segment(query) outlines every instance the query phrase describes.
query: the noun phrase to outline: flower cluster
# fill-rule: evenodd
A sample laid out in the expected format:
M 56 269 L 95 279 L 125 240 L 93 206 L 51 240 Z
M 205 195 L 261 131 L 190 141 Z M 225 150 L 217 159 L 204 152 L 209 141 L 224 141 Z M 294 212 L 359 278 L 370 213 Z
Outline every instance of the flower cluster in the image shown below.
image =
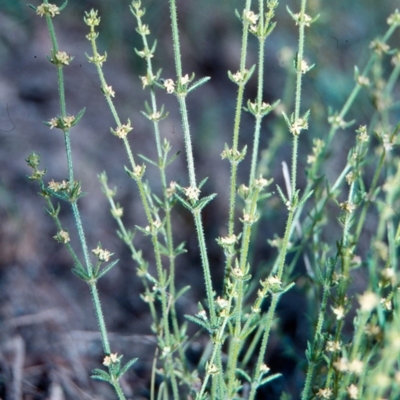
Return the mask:
M 102 249 L 99 244 L 96 248 L 92 250 L 93 254 L 95 254 L 100 262 L 108 262 L 110 258 L 112 255 L 112 253 L 105 249 Z
M 73 59 L 73 57 L 68 54 L 64 51 L 57 51 L 53 56 L 50 61 L 54 64 L 60 66 L 66 66 L 70 64 L 70 63 Z
M 94 27 L 99 25 L 100 23 L 101 18 L 98 15 L 98 11 L 93 9 L 89 12 L 85 12 L 84 22 L 90 27 Z
M 189 200 L 196 201 L 199 199 L 200 190 L 198 187 L 190 186 L 189 187 L 183 188 L 185 194 Z
M 104 55 L 99 55 L 101 54 L 97 53 L 93 56 L 87 56 L 87 58 L 89 62 L 97 65 L 101 67 L 102 66 L 105 61 L 106 63 L 107 58 L 107 54 L 106 51 Z
M 131 122 L 128 118 L 127 124 L 122 124 L 118 127 L 115 130 L 111 129 L 112 134 L 113 134 L 119 138 L 122 139 L 126 138 L 127 134 L 134 129 L 132 128 L 131 123 Z
M 306 119 L 302 118 L 299 118 L 293 122 L 289 128 L 290 132 L 295 136 L 299 136 L 302 130 L 304 130 L 308 129 L 308 122 Z
M 120 358 L 117 353 L 111 353 L 111 354 L 104 357 L 103 361 L 103 365 L 107 367 L 113 365 L 111 364 L 115 364 L 119 362 Z
M 54 17 L 59 14 L 60 14 L 60 10 L 59 7 L 54 4 L 49 4 L 43 3 L 36 8 L 36 14 L 42 17 L 45 15 L 49 15 L 50 17 Z
M 57 233 L 54 237 L 53 235 L 53 237 L 57 242 L 65 244 L 69 242 L 70 240 L 69 233 L 63 230 L 62 230 L 58 232 Z
M 164 88 L 166 89 L 167 93 L 171 94 L 174 93 L 175 89 L 175 82 L 171 79 L 166 79 L 163 84 Z
M 47 123 L 47 125 L 51 128 L 49 129 L 58 128 L 64 130 L 70 129 L 71 127 L 75 125 L 76 121 L 76 117 L 74 116 L 69 115 L 64 117 L 60 118 L 55 117 L 50 119 Z
M 312 154 L 307 156 L 307 163 L 310 164 L 314 164 L 318 158 L 322 151 L 325 145 L 324 141 L 316 138 L 317 139 L 313 139 L 313 141 Z

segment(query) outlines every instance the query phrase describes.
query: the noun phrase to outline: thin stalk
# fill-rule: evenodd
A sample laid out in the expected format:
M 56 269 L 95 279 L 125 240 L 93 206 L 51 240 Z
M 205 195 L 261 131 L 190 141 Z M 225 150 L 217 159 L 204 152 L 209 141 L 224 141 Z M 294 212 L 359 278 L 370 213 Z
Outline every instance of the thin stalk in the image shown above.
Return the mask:
M 265 352 L 267 347 L 269 336 L 272 326 L 276 308 L 279 300 L 279 294 L 273 294 L 271 303 L 267 314 L 265 328 L 260 348 L 256 366 L 253 376 L 253 380 L 249 397 L 249 400 L 254 400 L 258 386 L 259 382 L 259 378 L 261 374 L 261 370 L 264 359 Z
M 89 283 L 91 295 L 100 332 L 104 354 L 109 354 L 111 353 L 106 326 L 102 309 L 100 298 L 98 294 L 96 279 L 88 282 Z M 88 248 L 78 207 L 76 201 L 71 204 L 81 246 L 83 251 L 87 273 L 91 278 L 93 275 L 93 268 L 90 260 Z M 61 118 L 67 117 L 65 94 L 63 70 L 63 66 L 57 64 L 57 75 Z M 70 188 L 74 183 L 74 171 L 73 167 L 71 143 L 69 130 L 65 130 L 64 137 L 67 160 L 67 164 Z M 54 58 L 58 50 L 58 45 L 52 19 L 47 13 L 46 16 L 46 21 L 53 46 L 52 53 Z M 119 400 L 126 400 L 118 381 L 112 383 Z M 47 0 L 43 3 L 48 4 Z
M 306 6 L 306 0 L 302 0 L 301 4 L 300 19 L 302 20 L 299 24 L 299 32 L 298 49 L 298 53 L 296 62 L 297 66 L 296 75 L 296 87 L 294 117 L 294 121 L 298 121 L 300 117 L 301 98 L 302 80 L 303 73 L 302 68 L 302 64 L 304 51 L 305 27 L 304 18 Z M 296 192 L 297 170 L 298 146 L 299 135 L 294 135 L 293 138 L 292 162 L 291 185 L 291 195 L 294 196 Z
M 281 294 L 273 293 L 271 303 L 267 315 L 267 321 L 255 370 L 253 376 L 253 381 L 249 398 L 250 400 L 254 400 L 261 374 L 261 369 L 263 362 L 272 323 L 280 295 Z M 301 9 L 299 17 L 299 37 L 297 63 L 297 70 L 296 85 L 295 102 L 294 121 L 298 121 L 300 117 L 301 97 L 302 77 L 303 73 L 301 69 L 301 64 L 303 59 L 304 45 L 304 29 L 305 25 L 304 18 L 307 0 L 301 0 Z M 285 262 L 288 249 L 290 236 L 293 224 L 293 220 L 295 211 L 295 207 L 289 207 L 289 213 L 285 229 L 285 232 L 278 260 L 277 277 L 280 282 L 283 276 Z M 296 180 L 298 153 L 298 135 L 293 135 L 292 167 L 291 186 L 291 204 L 296 194 Z
M 258 65 L 257 95 L 257 109 L 259 113 L 260 112 L 262 104 L 263 94 L 264 72 L 264 50 L 266 38 L 263 34 L 262 36 L 259 36 Z M 260 132 L 261 128 L 262 116 L 259 114 L 256 117 L 255 125 L 253 145 L 253 149 L 251 161 L 251 166 L 249 182 L 249 188 L 253 184 L 255 177 L 256 170 L 257 166 Z M 259 29 L 264 33 L 264 0 L 259 0 L 259 16 L 260 20 L 259 25 Z
M 230 188 L 229 212 L 228 223 L 228 235 L 230 236 L 234 234 L 235 209 L 236 195 L 237 179 L 238 161 L 231 161 Z M 239 84 L 238 89 L 234 121 L 232 145 L 232 153 L 237 155 L 241 119 L 243 104 L 244 91 L 245 87 L 243 84 Z M 245 74 L 247 53 L 248 33 L 249 22 L 248 22 L 247 18 L 244 18 L 242 34 L 242 42 L 240 62 L 240 72 L 243 76 L 244 72 Z M 225 274 L 225 285 L 230 270 L 232 258 L 228 257 L 226 261 Z M 246 0 L 246 3 L 244 11 L 245 16 L 250 10 L 251 4 L 251 0 Z
M 333 262 L 327 271 L 325 279 L 323 293 L 319 312 L 317 325 L 315 330 L 313 343 L 312 348 L 313 353 L 321 351 L 321 342 L 323 323 L 325 319 L 328 300 L 330 292 L 331 279 L 331 275 L 334 269 L 335 264 Z M 319 360 L 311 359 L 309 361 L 307 371 L 304 388 L 301 397 L 302 400 L 306 400 L 310 398 L 310 394 L 312 387 L 314 370 Z M 308 357 L 315 357 L 315 354 L 313 354 Z
M 228 372 L 228 392 L 229 396 L 234 397 L 233 388 L 235 381 L 238 358 L 243 342 L 240 338 L 242 330 L 243 307 L 244 291 L 244 284 L 243 280 L 239 280 L 237 290 L 237 297 L 235 311 L 234 326 L 234 330 L 229 351 Z M 249 250 L 252 224 L 246 222 L 244 226 L 241 245 L 239 266 L 240 270 L 244 276 L 247 272 L 247 257 Z M 252 200 L 247 212 L 252 219 L 256 214 L 257 206 L 257 202 L 260 192 L 260 188 L 255 188 L 252 196 Z
M 168 298 L 166 290 L 166 281 L 162 265 L 160 248 L 157 237 L 157 232 L 152 232 L 152 241 L 157 270 L 158 280 L 160 287 L 162 314 L 163 317 L 161 321 L 163 325 L 163 330 L 165 337 L 165 346 L 171 349 L 171 334 L 169 326 L 169 317 Z M 147 222 L 151 229 L 153 225 L 153 221 L 151 209 L 146 193 L 146 189 L 143 183 L 142 178 L 137 176 L 135 179 L 144 209 Z M 179 393 L 172 358 L 170 354 L 166 356 L 166 369 L 170 371 L 171 383 L 173 391 L 173 395 L 175 400 L 179 399 Z M 122 139 L 130 164 L 132 171 L 135 171 L 136 163 L 127 137 L 123 135 Z M 110 95 L 106 95 L 105 97 L 118 128 L 122 126 L 120 119 Z M 99 55 L 97 49 L 94 26 L 90 26 L 92 35 L 89 39 L 92 45 L 93 56 L 93 60 L 99 60 Z M 108 87 L 102 69 L 102 62 L 94 61 L 98 73 L 101 85 L 104 91 Z
M 205 241 L 203 225 L 201 217 L 201 212 L 197 210 L 193 210 L 193 212 L 198 239 L 204 275 L 207 297 L 211 323 L 215 324 L 216 320 L 216 316 L 211 276 L 208 257 Z M 193 152 L 188 113 L 186 102 L 186 94 L 178 94 L 177 98 L 180 109 L 185 146 L 189 179 L 190 186 L 194 189 L 197 189 L 197 185 L 195 172 Z M 182 75 L 181 55 L 180 50 L 178 25 L 176 4 L 175 0 L 170 0 L 170 7 L 173 47 L 177 80 L 180 82 Z

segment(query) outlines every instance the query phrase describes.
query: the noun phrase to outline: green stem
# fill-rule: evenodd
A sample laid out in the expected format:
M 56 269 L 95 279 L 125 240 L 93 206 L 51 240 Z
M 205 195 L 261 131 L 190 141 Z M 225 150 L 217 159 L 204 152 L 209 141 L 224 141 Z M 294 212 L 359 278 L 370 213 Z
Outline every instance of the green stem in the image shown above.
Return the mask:
M 257 106 L 258 112 L 260 112 L 262 104 L 263 89 L 264 77 L 264 49 L 266 37 L 263 35 L 259 37 L 258 65 L 257 97 Z M 254 134 L 253 147 L 253 151 L 251 161 L 251 166 L 249 184 L 249 188 L 253 184 L 255 177 L 257 166 L 258 153 L 260 132 L 261 128 L 261 123 L 262 119 L 261 115 L 257 115 L 256 117 Z M 260 17 L 259 29 L 264 33 L 264 0 L 259 0 L 259 19 Z
M 267 315 L 265 328 L 260 348 L 256 366 L 253 376 L 253 380 L 249 397 L 249 400 L 254 400 L 259 383 L 259 378 L 261 374 L 261 369 L 264 361 L 264 357 L 268 342 L 269 336 L 273 322 L 274 317 L 276 309 L 279 299 L 280 295 L 276 293 L 272 295 L 272 299 Z
M 96 279 L 88 282 L 90 287 L 90 291 L 101 336 L 103 350 L 106 355 L 111 353 L 105 321 L 99 296 L 97 289 Z M 93 275 L 93 268 L 91 263 L 88 249 L 78 206 L 76 202 L 72 202 L 71 205 L 78 233 L 80 243 L 83 251 L 87 273 L 91 278 Z M 57 64 L 57 72 L 58 88 L 61 117 L 63 118 L 67 116 L 65 94 L 63 71 L 63 67 Z M 66 152 L 69 181 L 71 188 L 74 183 L 74 171 L 73 167 L 71 143 L 69 130 L 64 132 L 64 139 Z M 53 46 L 52 55 L 54 58 L 58 50 L 58 45 L 52 19 L 47 13 L 46 16 L 46 21 Z M 112 383 L 117 395 L 120 400 L 126 400 L 118 381 Z M 48 4 L 47 0 L 43 3 Z
M 309 399 L 313 381 L 313 376 L 315 368 L 320 360 L 314 358 L 319 356 L 319 352 L 322 352 L 321 344 L 323 323 L 325 319 L 326 314 L 326 310 L 330 292 L 331 278 L 332 273 L 334 269 L 335 263 L 331 263 L 328 268 L 325 279 L 323 292 L 321 304 L 317 324 L 314 335 L 314 339 L 312 345 L 312 352 L 314 353 L 309 355 L 310 358 L 308 366 L 307 371 L 304 388 L 301 396 L 301 400 L 307 400 Z
M 235 210 L 237 177 L 238 162 L 231 162 L 230 195 L 228 227 L 228 234 L 230 237 L 234 232 Z M 245 85 L 239 83 L 238 89 L 234 122 L 232 149 L 233 154 L 236 154 L 238 150 L 238 146 L 240 127 L 243 104 L 243 100 Z M 248 29 L 249 23 L 246 17 L 244 18 L 242 36 L 242 42 L 240 64 L 240 72 L 243 76 L 245 72 L 247 51 L 248 33 Z M 251 0 L 246 0 L 244 12 L 246 16 L 250 9 L 251 4 Z M 228 276 L 230 268 L 231 258 L 228 258 L 225 273 L 225 278 Z
M 194 210 L 193 214 L 194 216 L 195 226 L 199 243 L 200 253 L 203 269 L 208 305 L 210 313 L 210 319 L 213 326 L 216 324 L 216 314 L 214 300 L 214 295 L 212 287 L 212 283 L 210 270 L 208 256 L 204 234 L 200 211 Z

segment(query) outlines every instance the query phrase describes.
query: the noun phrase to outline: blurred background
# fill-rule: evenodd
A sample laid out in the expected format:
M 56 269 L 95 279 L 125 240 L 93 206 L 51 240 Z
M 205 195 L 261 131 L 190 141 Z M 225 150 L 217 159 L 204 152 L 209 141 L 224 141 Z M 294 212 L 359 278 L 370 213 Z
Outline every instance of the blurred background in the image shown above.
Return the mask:
M 71 272 L 72 263 L 66 251 L 54 241 L 55 227 L 45 212 L 43 199 L 37 194 L 38 186 L 26 178 L 31 173 L 24 160 L 33 151 L 42 154 L 42 167 L 47 169 L 46 179 L 66 179 L 66 161 L 61 133 L 47 128 L 42 122 L 58 115 L 58 100 L 55 68 L 47 61 L 51 46 L 45 22 L 21 0 L 2 0 L 0 7 L 0 399 L 113 399 L 114 395 L 105 384 L 90 381 L 88 372 L 102 363 L 101 346 L 88 290 Z M 100 52 L 107 51 L 108 59 L 103 71 L 116 92 L 116 105 L 122 120 L 131 119 L 134 129 L 130 137 L 134 153 L 154 157 L 154 144 L 151 126 L 141 113 L 148 95 L 142 88 L 139 76 L 144 74 L 144 63 L 133 51 L 142 47 L 127 0 L 70 1 L 66 9 L 53 20 L 61 49 L 75 57 L 65 72 L 68 114 L 75 114 L 86 106 L 84 118 L 72 132 L 73 155 L 78 179 L 87 195 L 79 202 L 87 237 L 92 249 L 100 242 L 120 259 L 119 265 L 100 281 L 100 290 L 114 351 L 140 359 L 124 382 L 124 388 L 132 399 L 147 399 L 149 394 L 149 369 L 153 359 L 155 340 L 151 333 L 147 305 L 138 297 L 142 287 L 128 253 L 115 234 L 116 227 L 108 211 L 108 204 L 99 187 L 97 175 L 106 170 L 110 185 L 118 188 L 117 199 L 124 207 L 127 224 L 131 226 L 144 224 L 140 200 L 133 183 L 122 170 L 127 160 L 121 142 L 109 133 L 114 124 L 101 92 L 95 67 L 87 62 L 85 54 L 91 52 L 83 19 L 84 10 L 98 9 L 102 18 L 99 41 Z M 241 26 L 233 10 L 243 8 L 244 0 L 177 0 L 184 73 L 195 72 L 197 77 L 209 76 L 212 80 L 188 97 L 198 180 L 209 177 L 203 194 L 218 193 L 217 197 L 203 212 L 215 288 L 221 290 L 224 258 L 214 239 L 226 233 L 229 165 L 219 157 L 225 143 L 231 144 L 236 88 L 227 78 L 227 70 L 238 71 L 241 40 Z M 327 130 L 327 110 L 340 108 L 353 86 L 353 71 L 356 64 L 362 69 L 369 55 L 369 42 L 387 30 L 386 19 L 399 3 L 395 0 L 340 0 L 328 2 L 309 0 L 307 13 L 321 17 L 306 33 L 306 59 L 316 67 L 304 78 L 303 110 L 311 109 L 310 131 L 301 139 L 300 164 L 304 166 L 314 137 L 322 137 Z M 272 336 L 266 362 L 274 372 L 282 372 L 285 376 L 264 390 L 259 398 L 278 399 L 283 389 L 297 399 L 303 384 L 302 362 L 309 326 L 304 326 L 304 300 L 299 289 L 280 304 L 280 329 Z M 300 1 L 281 1 L 276 16 L 277 26 L 267 41 L 264 100 L 269 103 L 281 98 L 281 111 L 293 112 L 293 75 L 291 69 L 297 44 L 297 29 L 286 10 L 286 5 L 297 13 Z M 186 240 L 188 252 L 178 261 L 178 287 L 193 286 L 179 305 L 181 313 L 197 313 L 197 303 L 204 295 L 203 279 L 191 215 L 176 207 L 175 243 Z M 152 38 L 159 40 L 153 64 L 162 70 L 162 78 L 175 78 L 167 0 L 142 0 Z M 174 98 L 159 92 L 160 100 L 171 115 L 161 123 L 161 134 L 172 142 L 173 152 L 182 151 L 168 171 L 169 179 L 187 185 L 187 175 L 179 114 Z M 266 176 L 282 184 L 281 161 L 291 162 L 290 138 L 279 116 L 272 115 L 264 121 L 260 149 L 269 147 L 273 131 L 280 132 L 274 143 L 276 151 L 274 161 L 263 167 Z M 282 236 L 286 215 L 285 210 L 275 196 L 265 213 L 255 249 L 255 262 L 265 266 L 277 255 L 266 242 L 276 232 Z M 354 132 L 339 132 L 333 145 L 327 177 L 334 178 L 343 166 L 346 149 L 354 143 Z M 357 124 L 367 123 L 372 109 L 369 98 L 361 93 L 355 114 L 350 113 L 348 120 L 357 115 Z M 252 142 L 253 119 L 244 113 L 240 140 L 241 146 Z M 248 67 L 257 61 L 257 41 L 251 36 L 249 44 Z M 60 215 L 71 233 L 74 229 L 70 210 L 63 204 Z M 241 165 L 239 183 L 248 181 L 249 161 L 249 156 Z M 256 93 L 254 78 L 248 86 L 245 98 L 254 100 Z M 137 235 L 137 243 L 146 254 L 151 252 L 147 240 Z M 158 183 L 158 171 L 149 166 L 145 177 Z M 299 174 L 299 186 L 306 182 L 304 173 Z M 390 43 L 400 43 L 398 32 Z

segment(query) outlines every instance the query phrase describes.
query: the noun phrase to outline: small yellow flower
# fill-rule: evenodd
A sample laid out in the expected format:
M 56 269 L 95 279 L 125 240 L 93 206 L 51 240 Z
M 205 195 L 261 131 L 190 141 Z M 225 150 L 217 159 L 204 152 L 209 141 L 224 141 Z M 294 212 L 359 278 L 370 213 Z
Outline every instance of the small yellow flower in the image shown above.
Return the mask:
M 67 181 L 63 180 L 62 182 L 57 182 L 53 180 L 51 180 L 48 184 L 48 188 L 53 191 L 56 192 L 62 191 L 68 189 L 68 185 Z
M 152 121 L 156 122 L 160 120 L 162 116 L 161 112 L 160 111 L 156 111 L 154 112 L 149 116 Z
M 332 115 L 328 118 L 328 122 L 335 128 L 339 128 L 343 129 L 346 127 L 346 123 L 339 115 L 335 114 L 336 115 Z
M 166 190 L 167 197 L 169 198 L 173 196 L 175 194 L 176 190 L 176 182 L 172 181 L 171 181 L 169 186 Z
M 70 238 L 68 232 L 62 230 L 58 232 L 53 238 L 57 241 L 65 244 L 69 242 L 70 240 Z
M 202 310 L 198 312 L 197 315 L 200 318 L 204 320 L 207 320 L 207 314 L 205 310 Z
M 379 298 L 375 293 L 371 292 L 365 292 L 363 295 L 359 296 L 358 302 L 360 303 L 360 307 L 363 312 L 371 312 L 379 303 Z
M 348 396 L 349 394 L 350 399 L 358 399 L 358 389 L 356 385 L 352 384 L 347 388 Z
M 255 179 L 254 184 L 256 187 L 261 189 L 267 186 L 272 182 L 270 181 L 269 181 L 261 176 L 259 177 L 261 178 Z
M 232 77 L 235 83 L 239 83 L 243 81 L 244 77 L 244 74 L 243 74 L 240 71 L 236 72 L 236 73 L 232 75 Z
M 388 25 L 400 25 L 400 14 L 399 10 L 396 9 L 394 13 L 389 16 L 387 20 Z
M 300 12 L 296 14 L 294 14 L 295 22 L 296 20 L 296 25 L 298 25 L 302 23 L 305 25 L 303 26 L 309 27 L 312 21 L 312 18 L 308 15 L 304 13 L 302 17 Z
M 255 25 L 257 22 L 259 18 L 259 16 L 252 11 L 250 11 L 250 10 L 246 12 L 245 15 L 246 20 L 252 25 Z
M 140 78 L 143 86 L 143 90 L 146 87 L 150 85 L 150 84 L 149 80 L 147 76 L 141 76 Z
M 388 52 L 390 49 L 389 45 L 377 39 L 371 42 L 370 47 L 373 50 L 378 54 L 381 55 Z
M 166 79 L 164 82 L 164 86 L 167 92 L 167 93 L 171 94 L 174 93 L 175 89 L 175 84 L 173 80 L 171 79 Z
M 59 119 L 55 117 L 53 118 L 52 118 L 48 121 L 50 129 L 52 129 L 58 127 L 59 121 Z
M 56 64 L 69 65 L 69 64 L 72 59 L 73 58 L 64 51 L 58 51 L 54 56 L 54 61 Z
M 102 55 L 98 54 L 98 53 L 93 56 L 86 57 L 90 63 L 93 63 L 100 66 L 100 67 L 102 66 L 105 61 L 106 63 L 107 58 L 107 54 L 106 51 L 104 55 Z
M 232 235 L 224 237 L 221 237 L 220 240 L 222 246 L 231 246 L 235 244 L 237 240 L 237 236 L 233 234 Z
M 136 164 L 133 170 L 133 174 L 136 178 L 140 179 L 144 174 L 146 167 L 143 163 L 142 165 Z
M 270 291 L 268 290 L 277 291 L 281 289 L 282 282 L 281 281 L 281 279 L 277 276 L 269 276 L 269 277 L 264 280 L 265 281 L 260 281 L 261 286 L 264 288 L 264 291 Z
M 303 74 L 307 73 L 310 69 L 310 67 L 307 62 L 303 59 L 302 58 L 300 65 L 300 69 L 302 73 Z
M 165 346 L 162 351 L 162 356 L 164 357 L 170 354 L 171 352 L 171 347 L 169 346 Z
M 215 302 L 216 302 L 218 306 L 222 309 L 224 309 L 228 307 L 229 305 L 229 301 L 220 297 L 219 295 L 218 297 Z
M 319 389 L 317 393 L 317 397 L 324 399 L 330 399 L 333 393 L 332 389 L 327 388 L 321 389 L 323 388 Z
M 336 308 L 332 308 L 333 313 L 336 315 L 336 319 L 339 320 L 343 319 L 345 314 L 345 312 L 344 307 L 340 306 Z
M 129 132 L 133 130 L 129 118 L 127 124 L 123 124 L 120 126 L 115 130 L 112 130 L 111 128 L 111 132 L 116 136 L 122 139 L 126 137 Z
M 115 208 L 115 209 L 111 211 L 114 218 L 121 218 L 123 215 L 123 209 L 122 207 L 119 207 Z
M 150 30 L 148 25 L 144 24 L 141 24 L 137 29 L 138 33 L 142 35 L 148 35 L 150 34 Z
M 358 133 L 357 139 L 361 142 L 365 142 L 364 143 L 368 142 L 369 138 L 366 125 L 361 125 L 356 131 L 356 133 Z
M 380 302 L 383 306 L 384 309 L 388 311 L 391 311 L 393 308 L 393 304 L 391 300 L 386 298 L 382 298 L 380 301 Z
M 72 123 L 73 124 L 75 120 L 75 116 L 67 116 L 62 118 L 62 123 L 63 127 L 68 129 L 72 127 Z
M 107 250 L 105 249 L 103 249 L 99 246 L 97 246 L 97 248 L 92 250 L 93 253 L 97 256 L 99 261 L 104 262 L 108 262 L 112 254 Z
M 181 77 L 180 81 L 181 85 L 187 85 L 185 84 L 189 83 L 189 81 L 190 79 L 188 74 L 186 74 L 182 77 Z
M 347 202 L 340 203 L 340 205 L 339 205 L 342 210 L 348 213 L 352 213 L 356 208 L 355 204 L 351 203 L 353 202 L 345 201 Z
M 200 189 L 196 187 L 192 186 L 188 186 L 190 187 L 184 188 L 184 190 L 185 194 L 189 200 L 197 201 L 199 199 Z
M 36 8 L 36 14 L 42 17 L 47 14 L 48 15 L 51 17 L 56 17 L 54 16 L 60 14 L 60 12 L 59 7 L 53 4 L 49 4 L 43 3 Z
M 345 177 L 348 184 L 351 185 L 354 181 L 355 183 L 356 178 L 354 173 L 355 172 L 351 171 L 345 176 L 347 177 Z
M 109 366 L 118 362 L 118 357 L 117 353 L 113 353 L 108 356 L 105 356 L 103 361 L 103 365 L 105 366 Z
M 302 118 L 299 118 L 295 121 L 294 121 L 290 127 L 290 132 L 295 136 L 299 136 L 300 132 L 303 130 L 309 129 L 308 128 L 308 121 Z
M 115 92 L 112 87 L 113 86 L 110 86 L 106 85 L 103 89 L 104 95 L 108 97 L 115 97 Z
M 336 362 L 333 363 L 334 368 L 339 372 L 344 372 L 348 371 L 348 361 L 346 358 L 342 357 L 343 358 L 339 358 Z
M 263 363 L 260 368 L 260 371 L 265 374 L 266 373 L 270 371 L 270 368 L 264 363 Z
M 361 75 L 357 77 L 357 83 L 361 86 L 362 86 L 366 87 L 370 85 L 370 81 L 369 78 Z
M 97 26 L 100 24 L 100 17 L 98 17 L 98 11 L 93 9 L 89 12 L 85 12 L 85 15 L 84 20 L 87 25 L 92 27 Z
M 357 375 L 359 375 L 361 374 L 363 370 L 364 364 L 362 361 L 358 360 L 354 360 L 348 363 L 348 370 L 353 373 Z
M 207 362 L 206 369 L 207 373 L 211 375 L 216 375 L 219 371 L 219 370 L 216 364 L 208 364 Z
M 387 281 L 391 281 L 392 283 L 392 284 L 396 282 L 396 274 L 394 269 L 392 268 L 385 268 L 381 273 L 382 278 Z
M 341 350 L 341 345 L 339 341 L 328 341 L 326 345 L 326 351 L 331 352 L 336 352 Z
M 232 269 L 232 274 L 235 278 L 239 279 L 243 278 L 244 274 L 242 270 L 238 267 L 236 267 Z

